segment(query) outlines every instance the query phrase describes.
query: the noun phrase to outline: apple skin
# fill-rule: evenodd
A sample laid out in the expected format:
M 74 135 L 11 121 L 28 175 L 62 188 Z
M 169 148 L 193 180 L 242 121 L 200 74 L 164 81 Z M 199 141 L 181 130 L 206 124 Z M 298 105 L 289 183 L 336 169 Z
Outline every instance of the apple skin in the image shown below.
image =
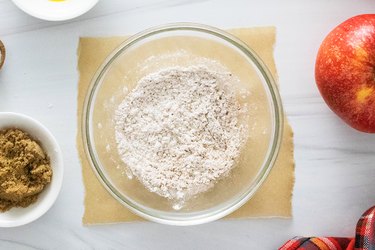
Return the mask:
M 360 131 L 370 133 L 375 133 L 375 14 L 365 14 L 353 17 L 340 24 L 329 33 L 322 43 L 317 54 L 315 69 L 315 79 L 320 92 L 327 105 L 341 118 L 352 127 Z

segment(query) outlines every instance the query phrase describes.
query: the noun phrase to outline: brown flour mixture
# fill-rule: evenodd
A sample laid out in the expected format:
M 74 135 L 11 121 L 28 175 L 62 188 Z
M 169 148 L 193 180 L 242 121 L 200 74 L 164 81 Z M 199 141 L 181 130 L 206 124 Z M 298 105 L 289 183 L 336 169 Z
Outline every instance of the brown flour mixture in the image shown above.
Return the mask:
M 49 158 L 37 142 L 32 139 L 27 133 L 17 129 L 9 129 L 5 130 L 0 130 L 0 211 L 4 212 L 14 207 L 26 207 L 36 201 L 40 192 L 42 192 L 46 185 L 51 182 L 52 176 L 52 171 Z

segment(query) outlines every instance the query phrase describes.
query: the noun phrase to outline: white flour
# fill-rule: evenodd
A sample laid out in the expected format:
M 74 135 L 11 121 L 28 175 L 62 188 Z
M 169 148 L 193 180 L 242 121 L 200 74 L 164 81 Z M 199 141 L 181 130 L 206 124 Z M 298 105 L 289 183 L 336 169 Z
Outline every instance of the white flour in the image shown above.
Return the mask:
M 149 190 L 169 199 L 185 200 L 212 187 L 217 180 L 227 175 L 233 167 L 243 145 L 247 138 L 247 128 L 238 121 L 247 111 L 239 106 L 234 93 L 228 86 L 232 76 L 228 73 L 220 73 L 211 71 L 204 67 L 197 66 L 186 68 L 176 67 L 167 69 L 148 75 L 140 80 L 137 85 L 126 97 L 119 106 L 115 114 L 115 134 L 119 153 L 122 159 L 134 174 Z

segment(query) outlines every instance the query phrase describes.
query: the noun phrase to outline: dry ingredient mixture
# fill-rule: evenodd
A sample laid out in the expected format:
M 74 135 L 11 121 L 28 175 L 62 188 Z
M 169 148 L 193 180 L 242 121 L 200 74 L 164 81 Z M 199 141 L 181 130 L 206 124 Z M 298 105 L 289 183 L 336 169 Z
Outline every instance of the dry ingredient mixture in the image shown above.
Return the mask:
M 119 106 L 115 114 L 115 134 L 120 156 L 133 173 L 149 190 L 167 198 L 180 200 L 187 199 L 212 187 L 217 180 L 227 175 L 233 167 L 247 138 L 247 126 L 240 122 L 240 117 L 246 115 L 246 108 L 240 106 L 233 91 L 228 84 L 233 76 L 227 72 L 222 73 L 211 71 L 203 66 L 195 66 L 186 68 L 178 67 L 168 68 L 146 76 L 139 81 L 137 85 L 126 97 Z
M 6 130 L 0 130 L 0 211 L 4 212 L 14 207 L 26 207 L 36 201 L 40 192 L 42 192 L 46 185 L 51 182 L 52 174 L 49 158 L 38 143 L 34 140 L 26 133 L 17 129 L 8 129 Z

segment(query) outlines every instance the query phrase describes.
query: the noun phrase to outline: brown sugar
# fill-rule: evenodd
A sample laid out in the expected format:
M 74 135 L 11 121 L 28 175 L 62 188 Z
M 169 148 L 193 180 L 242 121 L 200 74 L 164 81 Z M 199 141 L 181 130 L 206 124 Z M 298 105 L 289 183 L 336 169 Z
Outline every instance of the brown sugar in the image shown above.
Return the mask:
M 41 193 L 47 184 L 51 182 L 52 176 L 52 171 L 49 158 L 39 144 L 26 133 L 18 129 L 9 129 L 5 130 L 0 130 L 0 212 L 4 212 L 14 207 L 26 207 L 33 203 L 37 200 L 39 193 Z

